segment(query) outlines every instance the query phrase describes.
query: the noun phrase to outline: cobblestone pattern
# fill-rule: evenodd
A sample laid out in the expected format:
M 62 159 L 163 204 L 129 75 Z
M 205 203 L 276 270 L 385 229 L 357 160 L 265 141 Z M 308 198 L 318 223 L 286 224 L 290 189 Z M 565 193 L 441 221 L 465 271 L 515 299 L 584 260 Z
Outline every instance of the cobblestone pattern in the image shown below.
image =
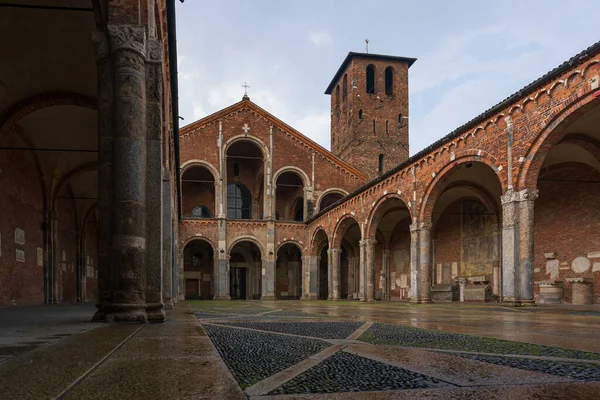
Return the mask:
M 228 325 L 271 332 L 274 332 L 327 339 L 344 339 L 361 326 L 363 322 L 230 322 L 226 322 L 221 325 Z
M 360 336 L 359 340 L 375 344 L 384 344 L 405 346 L 410 347 L 479 352 L 486 353 L 543 356 L 563 358 L 594 360 L 600 360 L 600 354 L 526 343 L 454 333 L 376 323 L 369 328 L 364 334 Z
M 233 328 L 222 326 L 202 324 L 231 372 L 242 388 L 248 387 L 325 349 L 331 345 L 319 340 L 298 338 Z
M 600 381 L 600 365 L 588 363 L 580 363 L 543 360 L 524 358 L 515 358 L 496 356 L 492 356 L 463 353 L 454 353 L 454 355 L 464 358 L 509 367 L 544 373 L 578 380 L 589 381 Z
M 446 385 L 431 377 L 344 352 L 338 352 L 321 363 L 296 377 L 270 393 L 275 394 L 329 393 L 344 392 L 378 391 L 437 387 Z
M 279 318 L 283 317 L 298 318 L 331 318 L 330 316 L 319 314 L 315 314 L 307 313 L 299 311 L 291 310 L 282 310 L 271 313 L 262 315 L 262 317 L 271 317 L 275 318 L 275 317 Z

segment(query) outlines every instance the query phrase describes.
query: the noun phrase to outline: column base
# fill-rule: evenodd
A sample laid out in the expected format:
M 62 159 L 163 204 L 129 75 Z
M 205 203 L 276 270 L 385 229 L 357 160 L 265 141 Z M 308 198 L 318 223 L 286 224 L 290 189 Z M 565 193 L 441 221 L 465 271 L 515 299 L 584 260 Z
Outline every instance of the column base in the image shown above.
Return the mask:
M 111 304 L 104 305 L 103 310 L 99 310 L 93 318 L 99 317 L 104 314 L 102 321 L 110 323 L 115 321 L 120 322 L 143 323 L 148 322 L 147 304 L 119 304 L 113 303 Z M 100 319 L 96 319 L 96 321 L 100 321 Z
M 420 304 L 421 302 L 421 298 L 418 296 L 415 296 L 411 297 L 409 302 L 413 304 Z
M 215 295 L 214 297 L 213 295 L 213 300 L 222 301 L 227 301 L 231 300 L 231 299 L 230 295 Z
M 272 301 L 276 300 L 276 298 L 274 294 L 265 294 L 267 295 L 262 295 L 260 299 L 262 301 Z
M 318 294 L 314 293 L 310 293 L 312 294 L 305 295 L 300 299 L 302 300 L 318 300 Z
M 163 303 L 153 303 L 147 305 L 146 311 L 147 317 L 149 322 L 164 322 L 166 319 L 166 314 Z
M 535 300 L 531 299 L 532 300 L 523 300 L 523 298 L 520 302 L 520 305 L 523 307 L 535 307 L 536 305 Z
M 165 310 L 169 310 L 173 309 L 174 305 L 172 299 L 168 299 L 164 300 L 164 308 Z
M 518 299 L 513 297 L 509 297 L 507 298 L 503 298 L 501 303 L 503 306 L 514 307 L 520 307 L 521 305 L 521 300 Z

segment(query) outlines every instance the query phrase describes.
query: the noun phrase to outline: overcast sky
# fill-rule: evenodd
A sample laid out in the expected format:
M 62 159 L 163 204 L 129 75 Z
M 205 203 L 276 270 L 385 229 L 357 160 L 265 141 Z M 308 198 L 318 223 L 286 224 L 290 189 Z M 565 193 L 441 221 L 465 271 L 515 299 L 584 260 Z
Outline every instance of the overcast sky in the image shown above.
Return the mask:
M 181 125 L 186 125 L 241 100 L 244 82 L 248 82 L 251 100 L 325 147 L 330 148 L 330 102 L 324 92 L 335 72 L 349 51 L 364 52 L 364 39 L 369 38 L 369 52 L 418 58 L 409 71 L 410 111 L 410 151 L 412 155 L 484 111 L 600 39 L 598 16 L 600 8 L 598 0 L 544 1 L 478 1 L 328 0 L 187 0 L 182 4 L 177 1 L 180 105 Z

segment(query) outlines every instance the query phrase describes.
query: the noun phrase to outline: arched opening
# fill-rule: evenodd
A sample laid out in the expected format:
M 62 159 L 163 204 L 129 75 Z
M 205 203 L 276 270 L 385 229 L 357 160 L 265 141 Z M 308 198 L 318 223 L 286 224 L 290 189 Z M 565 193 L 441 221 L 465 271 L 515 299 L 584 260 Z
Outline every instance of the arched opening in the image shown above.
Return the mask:
M 366 67 L 366 92 L 367 94 L 371 94 L 375 93 L 375 69 L 374 65 L 371 64 Z
M 313 255 L 317 255 L 317 274 L 316 272 L 317 280 L 317 296 L 319 300 L 326 300 L 330 294 L 329 287 L 330 282 L 328 264 L 329 266 L 329 256 L 328 252 L 329 248 L 329 243 L 327 235 L 322 229 L 320 229 L 315 235 L 312 246 L 313 250 Z
M 393 96 L 394 84 L 393 82 L 394 78 L 394 71 L 392 67 L 390 66 L 385 69 L 385 94 L 388 96 Z
M 319 203 L 319 209 L 322 210 L 328 207 L 336 202 L 345 196 L 346 195 L 340 192 L 329 192 L 322 196 Z
M 380 174 L 383 173 L 384 169 L 384 154 L 379 154 L 378 163 L 378 171 Z
M 363 110 L 361 109 L 359 109 L 358 113 L 358 117 L 359 119 L 363 119 Z
M 184 170 L 181 180 L 182 201 L 182 213 L 184 218 L 210 218 L 215 216 L 214 210 L 215 204 L 215 180 L 213 175 L 207 167 L 201 166 L 193 166 Z
M 375 250 L 375 298 L 385 300 L 409 300 L 411 279 L 410 260 L 410 244 L 411 240 L 409 227 L 411 220 L 409 211 L 404 201 L 396 197 L 389 197 L 376 206 L 369 227 L 370 236 L 376 239 Z
M 204 240 L 193 240 L 186 245 L 184 249 L 184 264 L 185 296 L 186 299 L 197 299 L 208 300 L 213 298 L 214 294 L 213 280 L 214 270 L 214 254 L 212 245 Z
M 301 277 L 302 265 L 302 254 L 300 249 L 295 243 L 286 243 L 280 247 L 277 253 L 275 290 L 277 299 L 299 299 L 302 292 L 302 281 Z
M 304 183 L 302 177 L 296 171 L 287 171 L 282 173 L 277 177 L 276 184 L 275 213 L 277 219 L 289 221 L 304 221 Z
M 263 203 L 261 195 L 264 184 L 264 158 L 263 153 L 255 142 L 248 140 L 240 140 L 230 145 L 227 151 L 227 217 L 233 219 L 262 219 L 263 215 Z
M 343 78 L 342 89 L 342 110 L 345 114 L 347 107 L 348 87 L 348 78 L 346 73 Z
M 431 278 L 432 285 L 456 285 L 458 277 L 468 279 L 467 291 L 473 285 L 490 285 L 490 292 L 479 291 L 475 300 L 484 301 L 492 300 L 492 296 L 501 297 L 502 270 L 500 265 L 501 227 L 501 212 L 500 199 L 502 188 L 496 173 L 486 164 L 479 162 L 467 162 L 459 165 L 449 173 L 436 197 L 431 217 L 432 227 L 432 246 L 433 250 Z M 431 300 L 438 301 L 434 293 Z
M 548 151 L 543 159 L 536 182 L 539 196 L 534 202 L 534 228 L 533 282 L 558 282 L 562 288 L 562 302 L 573 303 L 573 294 L 579 287 L 577 283 L 573 283 L 572 278 L 582 278 L 588 283 L 579 285 L 589 292 L 591 302 L 600 304 L 600 276 L 598 267 L 600 244 L 600 215 L 598 211 L 600 194 L 600 104 L 591 107 L 568 124 L 561 124 L 555 129 L 564 133 Z M 536 301 L 546 303 L 546 299 L 540 298 L 539 288 L 536 284 L 535 289 Z
M 236 243 L 230 251 L 230 295 L 232 300 L 258 300 L 261 296 L 261 284 L 262 278 L 261 274 L 262 262 L 261 250 L 254 242 L 246 240 Z
M 334 242 L 334 246 L 338 245 L 341 251 L 339 255 L 339 275 L 338 282 L 336 282 L 336 274 L 332 274 L 333 286 L 333 300 L 344 299 L 358 299 L 361 297 L 360 290 L 360 244 L 361 236 L 360 227 L 354 218 L 347 217 L 341 222 L 336 231 Z M 338 288 L 338 293 L 335 292 Z

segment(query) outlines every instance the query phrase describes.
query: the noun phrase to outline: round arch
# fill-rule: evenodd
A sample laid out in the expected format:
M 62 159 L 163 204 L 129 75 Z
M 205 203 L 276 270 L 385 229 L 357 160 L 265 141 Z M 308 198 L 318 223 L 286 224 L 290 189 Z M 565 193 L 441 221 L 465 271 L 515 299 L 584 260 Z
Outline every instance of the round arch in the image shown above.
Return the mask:
M 505 182 L 498 176 L 499 172 L 493 167 L 500 165 L 492 155 L 480 153 L 477 149 L 472 151 L 464 152 L 461 157 L 450 163 L 445 165 L 432 181 L 427 185 L 420 210 L 418 220 L 422 222 L 431 222 L 432 213 L 436 201 L 448 186 L 443 183 L 458 167 L 470 163 L 477 163 L 487 166 L 494 173 L 501 188 L 501 192 L 504 193 L 506 189 Z M 469 153 L 474 152 L 474 155 Z
M 180 166 L 181 176 L 188 170 L 195 167 L 203 167 L 209 170 L 213 176 L 216 183 L 220 179 L 220 175 L 217 169 L 210 163 L 206 161 L 198 159 L 194 159 L 186 161 Z
M 276 248 L 275 253 L 276 254 L 278 253 L 280 248 L 288 244 L 295 245 L 299 250 L 302 256 L 303 254 L 306 250 L 300 243 L 300 242 L 294 239 L 286 239 L 285 241 L 279 242 Z
M 62 176 L 54 187 L 54 189 L 52 193 L 51 202 L 52 207 L 54 207 L 57 198 L 61 191 L 70 180 L 82 174 L 93 171 L 98 169 L 98 162 L 94 161 L 94 162 L 85 163 L 69 171 Z
M 329 188 L 324 191 L 321 194 L 317 201 L 317 206 L 318 210 L 321 210 L 321 204 L 322 200 L 326 195 L 333 194 L 338 194 L 342 195 L 342 197 L 348 196 L 348 192 L 343 189 L 339 188 Z
M 383 208 L 384 204 L 391 200 L 396 199 L 401 201 L 404 206 L 405 206 L 412 221 L 414 217 L 411 210 L 407 205 L 407 201 L 400 195 L 396 193 L 391 193 L 383 196 L 378 199 L 375 204 L 372 208 L 367 219 L 367 224 L 365 230 L 366 231 L 365 238 L 375 238 L 377 226 L 375 219 L 381 217 L 380 213 Z
M 213 242 L 209 238 L 202 236 L 194 236 L 187 238 L 180 247 L 180 252 L 182 257 L 184 252 L 187 245 L 194 241 L 198 240 L 199 241 L 203 241 L 209 244 L 211 247 L 213 251 L 214 256 L 216 257 L 218 253 L 217 249 Z
M 599 92 L 589 91 L 586 95 L 579 97 L 568 104 L 547 123 L 535 134 L 535 139 L 529 148 L 525 157 L 525 161 L 520 167 L 518 174 L 517 186 L 518 190 L 522 190 L 526 188 L 535 188 L 537 185 L 537 180 L 544 161 L 545 157 L 552 147 L 558 143 L 565 135 L 564 128 L 569 125 L 580 116 L 587 111 L 600 104 L 600 96 L 595 95 Z
M 249 235 L 246 235 L 238 237 L 229 245 L 227 255 L 231 255 L 231 252 L 235 245 L 242 242 L 247 241 L 251 242 L 257 246 L 261 254 L 261 258 L 265 258 L 265 251 L 259 240 L 259 239 L 254 236 Z
M 286 172 L 293 172 L 298 174 L 301 178 L 303 182 L 304 187 L 308 187 L 312 185 L 309 178 L 307 174 L 301 169 L 297 167 L 293 166 L 284 166 L 277 170 L 273 176 L 273 186 L 276 186 L 276 184 L 278 177 L 282 174 Z
M 247 141 L 252 142 L 257 145 L 257 146 L 263 154 L 263 161 L 267 161 L 269 157 L 268 148 L 265 143 L 258 138 L 254 136 L 248 136 L 241 134 L 242 135 L 237 135 L 231 138 L 225 143 L 224 147 L 224 153 L 226 157 L 230 147 L 234 144 L 241 141 Z
M 80 231 L 85 232 L 85 227 L 89 219 L 98 206 L 98 202 L 95 202 L 95 203 L 88 207 L 88 209 L 84 212 L 80 227 Z
M 340 248 L 342 241 L 344 235 L 348 229 L 354 222 L 358 225 L 361 237 L 363 236 L 363 232 L 361 226 L 356 217 L 351 214 L 345 214 L 338 219 L 335 227 L 331 244 L 331 248 Z

